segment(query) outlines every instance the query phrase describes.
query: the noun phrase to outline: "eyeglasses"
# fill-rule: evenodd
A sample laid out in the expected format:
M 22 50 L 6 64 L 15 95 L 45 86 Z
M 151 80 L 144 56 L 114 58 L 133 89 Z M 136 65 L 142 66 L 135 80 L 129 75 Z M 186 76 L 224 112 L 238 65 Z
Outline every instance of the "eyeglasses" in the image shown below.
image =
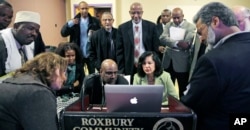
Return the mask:
M 130 11 L 130 14 L 134 15 L 137 14 L 139 15 L 143 13 L 143 11 Z
M 109 21 L 109 22 L 114 20 L 112 19 L 102 19 L 102 21 Z
M 114 75 L 112 74 L 117 75 L 117 71 L 111 72 L 113 71 L 106 71 L 105 74 L 111 76 L 109 75 Z

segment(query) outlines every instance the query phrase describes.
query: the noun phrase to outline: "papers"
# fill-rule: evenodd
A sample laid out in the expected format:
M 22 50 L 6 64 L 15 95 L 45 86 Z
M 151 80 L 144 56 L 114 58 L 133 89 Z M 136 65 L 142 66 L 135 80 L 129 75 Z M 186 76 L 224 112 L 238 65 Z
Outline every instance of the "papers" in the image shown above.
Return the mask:
M 173 40 L 177 41 L 184 40 L 185 32 L 187 30 L 180 28 L 174 27 L 170 27 L 169 31 L 170 33 L 170 38 Z

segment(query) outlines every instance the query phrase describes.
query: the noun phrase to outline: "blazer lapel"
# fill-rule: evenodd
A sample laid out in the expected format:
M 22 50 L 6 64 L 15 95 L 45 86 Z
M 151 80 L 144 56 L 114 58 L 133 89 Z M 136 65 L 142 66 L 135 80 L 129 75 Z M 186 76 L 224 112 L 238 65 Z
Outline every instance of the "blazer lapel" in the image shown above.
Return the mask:
M 133 28 L 132 21 L 130 21 L 127 28 L 128 28 L 127 32 L 129 37 L 129 40 L 131 41 L 130 44 L 131 42 L 134 46 L 134 41 Z
M 142 37 L 143 41 L 142 41 L 145 48 L 146 49 L 147 48 L 146 43 L 147 43 L 146 39 L 148 35 L 148 29 L 146 24 L 142 19 Z

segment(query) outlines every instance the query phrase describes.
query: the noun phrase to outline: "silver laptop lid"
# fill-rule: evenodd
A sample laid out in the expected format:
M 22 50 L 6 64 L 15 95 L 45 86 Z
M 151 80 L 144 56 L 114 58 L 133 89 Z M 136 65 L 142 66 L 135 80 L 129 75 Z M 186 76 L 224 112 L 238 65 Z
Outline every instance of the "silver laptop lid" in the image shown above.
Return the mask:
M 161 108 L 162 99 L 163 93 L 163 85 L 105 85 L 105 95 L 107 111 L 110 112 L 160 112 Z

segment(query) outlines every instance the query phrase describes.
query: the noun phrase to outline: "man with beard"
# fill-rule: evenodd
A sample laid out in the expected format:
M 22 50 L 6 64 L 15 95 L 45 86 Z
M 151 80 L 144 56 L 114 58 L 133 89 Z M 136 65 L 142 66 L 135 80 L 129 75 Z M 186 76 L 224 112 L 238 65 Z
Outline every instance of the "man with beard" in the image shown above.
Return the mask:
M 37 38 L 40 27 L 40 14 L 35 12 L 27 11 L 18 11 L 16 15 L 13 28 L 8 28 L 6 29 L 1 31 L 0 36 L 0 76 L 2 76 L 19 68 L 28 60 L 34 57 L 30 55 L 33 54 L 33 49 L 32 51 L 28 45 L 29 45 Z
M 235 113 L 235 114 L 244 113 L 250 113 L 250 103 L 250 80 L 249 76 L 250 70 L 250 62 L 248 61 L 250 53 L 250 32 L 242 32 L 238 27 L 237 21 L 232 10 L 221 3 L 217 2 L 213 2 L 207 4 L 200 9 L 194 18 L 198 32 L 202 36 L 207 35 L 207 42 L 213 45 L 213 49 L 200 57 L 195 68 L 193 75 L 187 88 L 188 88 L 185 94 L 181 99 L 184 104 L 194 110 L 197 115 L 197 130 L 229 130 L 230 126 L 230 114 Z
M 100 73 L 97 73 L 91 74 L 86 77 L 85 77 L 82 88 L 82 97 L 85 95 L 89 95 L 89 103 L 92 104 L 104 104 L 104 85 L 107 84 L 128 84 L 128 81 L 122 76 L 117 74 L 118 72 L 118 68 L 116 62 L 111 59 L 107 59 L 103 61 L 101 65 Z
M 234 6 L 232 9 L 235 15 L 239 25 L 240 30 L 243 31 L 250 31 L 250 10 L 247 8 L 243 6 Z

